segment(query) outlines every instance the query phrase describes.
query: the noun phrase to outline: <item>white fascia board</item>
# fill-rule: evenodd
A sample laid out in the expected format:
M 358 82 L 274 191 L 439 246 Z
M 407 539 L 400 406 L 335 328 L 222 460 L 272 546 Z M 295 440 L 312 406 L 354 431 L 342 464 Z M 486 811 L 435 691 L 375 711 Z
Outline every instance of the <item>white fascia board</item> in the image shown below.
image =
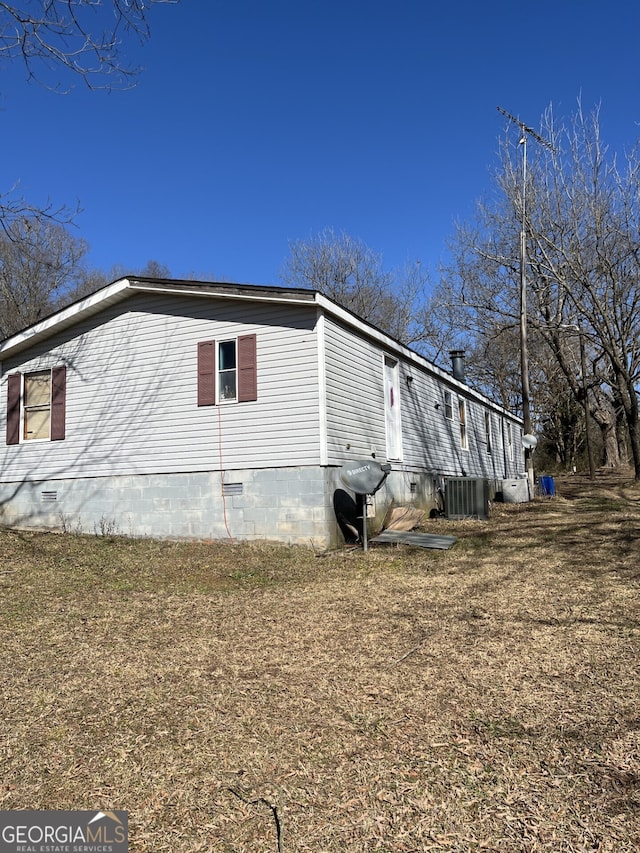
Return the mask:
M 382 331 L 362 320 L 352 313 L 318 293 L 316 299 L 320 307 L 327 312 L 369 338 L 381 344 L 388 351 L 396 354 L 405 360 L 414 364 L 420 369 L 435 376 L 452 389 L 457 391 L 467 399 L 472 399 L 510 419 L 517 423 L 522 423 L 520 419 L 506 409 L 464 383 L 457 380 L 451 375 L 434 364 L 427 359 L 396 340 Z
M 125 278 L 116 281 L 94 293 L 64 308 L 30 327 L 0 343 L 0 361 L 45 338 L 72 325 L 84 316 L 88 316 L 124 298 L 130 289 L 129 279 Z

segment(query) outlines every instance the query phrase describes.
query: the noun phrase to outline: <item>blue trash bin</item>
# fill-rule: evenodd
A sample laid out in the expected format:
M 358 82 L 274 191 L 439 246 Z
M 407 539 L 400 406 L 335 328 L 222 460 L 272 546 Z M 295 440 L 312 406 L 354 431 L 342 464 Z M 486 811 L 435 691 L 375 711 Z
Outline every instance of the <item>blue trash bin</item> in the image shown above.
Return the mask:
M 554 477 L 546 475 L 539 478 L 540 488 L 541 494 L 544 496 L 555 496 L 555 490 Z

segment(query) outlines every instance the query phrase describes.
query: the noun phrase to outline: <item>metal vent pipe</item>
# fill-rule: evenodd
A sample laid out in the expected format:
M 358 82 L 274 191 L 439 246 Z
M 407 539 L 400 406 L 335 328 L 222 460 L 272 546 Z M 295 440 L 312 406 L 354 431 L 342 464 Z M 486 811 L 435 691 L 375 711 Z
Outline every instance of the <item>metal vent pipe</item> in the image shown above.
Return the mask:
M 461 382 L 465 382 L 465 350 L 451 350 L 449 354 L 452 361 L 453 378 Z

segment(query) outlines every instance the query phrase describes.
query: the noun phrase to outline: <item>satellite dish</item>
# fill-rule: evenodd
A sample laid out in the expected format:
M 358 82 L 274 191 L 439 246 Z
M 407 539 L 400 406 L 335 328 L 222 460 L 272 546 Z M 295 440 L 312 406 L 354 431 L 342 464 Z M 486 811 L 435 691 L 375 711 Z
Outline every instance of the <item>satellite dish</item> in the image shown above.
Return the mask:
M 536 448 L 538 441 L 535 435 L 529 434 L 524 434 L 522 437 L 522 444 L 524 448 L 532 450 Z
M 357 494 L 374 494 L 383 484 L 391 468 L 390 464 L 382 465 L 373 459 L 366 459 L 352 461 L 344 464 L 340 470 L 340 479 L 345 486 Z

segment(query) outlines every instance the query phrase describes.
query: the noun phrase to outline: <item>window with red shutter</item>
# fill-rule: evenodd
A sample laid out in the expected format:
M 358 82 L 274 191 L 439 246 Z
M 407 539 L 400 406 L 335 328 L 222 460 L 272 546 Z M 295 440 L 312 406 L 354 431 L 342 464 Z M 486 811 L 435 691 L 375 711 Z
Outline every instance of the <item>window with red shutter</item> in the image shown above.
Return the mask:
M 217 390 L 219 403 L 237 402 L 237 343 L 235 339 L 219 342 L 217 351 L 218 357 L 217 371 L 218 381 L 218 386 Z
M 23 428 L 22 437 L 23 441 L 50 440 L 51 395 L 51 370 L 44 370 L 24 375 L 22 408 L 23 412 Z
M 257 379 L 256 334 L 240 336 L 236 339 L 218 341 L 203 341 L 198 343 L 198 406 L 213 405 L 220 403 L 228 403 L 253 401 L 257 399 Z
M 22 375 L 18 373 L 9 375 L 8 380 L 7 421 L 6 444 L 18 444 L 22 441 L 45 440 L 57 441 L 65 439 L 66 425 L 66 367 L 58 367 L 51 370 L 44 370 Z

